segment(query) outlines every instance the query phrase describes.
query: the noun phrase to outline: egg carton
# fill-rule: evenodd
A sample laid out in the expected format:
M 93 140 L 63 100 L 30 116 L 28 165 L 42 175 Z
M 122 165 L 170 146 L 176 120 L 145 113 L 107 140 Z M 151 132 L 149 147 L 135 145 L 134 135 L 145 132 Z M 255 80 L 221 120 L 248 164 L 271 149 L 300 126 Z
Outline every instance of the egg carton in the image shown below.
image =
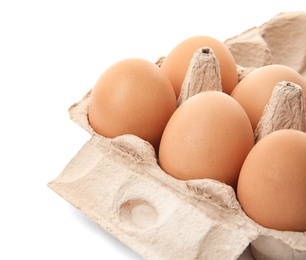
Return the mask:
M 224 42 L 227 46 L 234 57 L 236 63 L 244 67 L 254 67 L 258 68 L 270 64 L 282 64 L 290 67 L 299 72 L 302 76 L 306 78 L 306 12 L 283 12 L 273 17 L 267 22 L 258 27 L 254 27 L 247 30 L 241 34 L 228 39 Z
M 88 123 L 88 103 L 91 89 L 83 98 L 69 108 L 70 117 L 77 124 L 90 133 L 91 137 L 71 160 L 58 177 L 47 185 L 64 199 L 81 211 L 107 231 L 116 237 L 146 259 L 281 259 L 306 259 L 306 232 L 300 232 L 280 231 L 266 228 L 256 223 L 245 214 L 236 198 L 233 188 L 223 183 L 210 179 L 186 180 L 178 180 L 165 173 L 159 166 L 153 147 L 147 142 L 134 135 L 124 135 L 113 138 L 106 138 L 96 133 Z M 273 31 L 283 45 L 281 30 L 287 29 L 290 35 L 291 30 L 301 31 L 304 35 L 294 34 L 299 37 L 299 49 L 294 53 L 286 51 L 288 55 L 301 56 L 301 46 L 306 46 L 306 13 L 298 13 L 283 13 L 276 16 L 267 23 L 260 27 L 256 27 L 224 42 L 232 50 L 237 63 L 247 67 L 250 66 L 259 67 L 276 61 L 280 63 L 275 56 L 278 52 L 263 39 L 268 35 L 266 27 Z M 304 47 L 303 58 L 298 59 L 304 62 L 303 66 L 292 59 L 285 59 L 286 63 L 301 73 L 305 68 L 306 51 Z M 254 46 L 263 51 L 253 53 Z M 248 65 L 249 60 L 244 55 L 255 59 Z M 295 20 L 302 21 L 297 27 Z M 287 23 L 294 27 L 288 29 Z M 243 56 L 239 56 L 239 48 Z M 287 41 L 287 46 L 292 43 Z

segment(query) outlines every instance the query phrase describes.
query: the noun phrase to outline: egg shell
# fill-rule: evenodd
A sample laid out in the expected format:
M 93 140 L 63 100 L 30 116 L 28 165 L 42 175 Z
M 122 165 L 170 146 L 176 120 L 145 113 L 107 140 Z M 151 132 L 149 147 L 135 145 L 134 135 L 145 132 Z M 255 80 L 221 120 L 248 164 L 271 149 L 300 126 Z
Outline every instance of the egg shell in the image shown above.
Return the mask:
M 288 129 L 283 129 L 272 132 L 259 141 L 250 152 L 243 164 L 239 177 L 237 193 L 238 199 L 247 215 L 263 226 L 279 230 L 288 231 L 298 231 L 302 232 L 306 231 L 306 162 L 305 158 L 306 150 L 306 133 L 298 130 Z
M 302 87 L 306 100 L 306 80 L 297 72 L 288 66 L 277 64 L 267 65 L 259 68 L 253 71 L 243 78 L 237 85 L 232 92 L 231 96 L 239 102 L 245 110 L 248 115 L 252 125 L 254 131 L 263 113 L 265 107 L 271 97 L 273 89 L 279 82 L 286 81 L 295 83 Z
M 161 139 L 159 154 L 159 162 L 163 170 L 175 178 L 186 180 L 191 179 L 212 178 L 230 185 L 235 189 L 240 169 L 245 158 L 254 144 L 254 140 L 252 128 L 247 115 L 238 102 L 228 95 L 219 91 L 204 91 L 193 96 L 186 100 L 174 113 L 167 124 Z
M 161 70 L 164 71 L 169 78 L 175 91 L 177 97 L 179 96 L 182 84 L 186 75 L 190 62 L 195 51 L 202 47 L 210 47 L 213 51 L 217 58 L 219 62 L 220 67 L 222 84 L 223 92 L 230 94 L 231 92 L 238 82 L 238 77 L 235 60 L 225 44 L 216 39 L 212 37 L 206 36 L 193 36 L 181 42 L 176 46 L 173 49 L 166 57 L 163 61 L 161 66 Z
M 175 94 L 168 78 L 159 68 L 156 64 L 146 60 L 137 58 L 129 58 L 118 62 L 109 67 L 98 79 L 91 93 L 88 111 L 89 122 L 94 130 L 101 135 L 108 137 L 114 137 L 125 134 L 134 134 L 151 143 L 157 151 L 163 130 L 170 117 L 177 107 Z

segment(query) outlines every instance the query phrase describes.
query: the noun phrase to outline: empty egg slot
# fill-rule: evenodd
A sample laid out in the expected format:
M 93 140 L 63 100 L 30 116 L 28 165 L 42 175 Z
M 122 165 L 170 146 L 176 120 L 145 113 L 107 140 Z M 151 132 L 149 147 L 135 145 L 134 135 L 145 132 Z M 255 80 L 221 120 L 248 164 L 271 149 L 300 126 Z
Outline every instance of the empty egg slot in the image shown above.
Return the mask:
M 306 259 L 306 252 L 302 250 L 295 249 L 283 240 L 282 239 L 267 235 L 259 235 L 255 240 L 251 242 L 251 251 L 256 260 L 262 260 L 266 259 L 271 260 L 283 260 L 292 259 L 301 260 Z

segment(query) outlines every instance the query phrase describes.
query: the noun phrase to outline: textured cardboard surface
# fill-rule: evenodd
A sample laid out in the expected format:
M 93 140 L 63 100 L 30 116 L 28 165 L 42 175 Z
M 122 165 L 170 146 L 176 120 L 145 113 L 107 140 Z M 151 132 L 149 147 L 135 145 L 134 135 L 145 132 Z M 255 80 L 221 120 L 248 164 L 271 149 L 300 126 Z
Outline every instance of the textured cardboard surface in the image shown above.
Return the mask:
M 274 64 L 281 64 L 286 65 L 294 69 L 306 78 L 306 12 L 284 12 L 272 17 L 269 21 L 258 27 L 254 27 L 240 34 L 229 39 L 224 42 L 234 56 L 236 63 L 244 67 L 254 67 L 258 68 L 265 65 Z

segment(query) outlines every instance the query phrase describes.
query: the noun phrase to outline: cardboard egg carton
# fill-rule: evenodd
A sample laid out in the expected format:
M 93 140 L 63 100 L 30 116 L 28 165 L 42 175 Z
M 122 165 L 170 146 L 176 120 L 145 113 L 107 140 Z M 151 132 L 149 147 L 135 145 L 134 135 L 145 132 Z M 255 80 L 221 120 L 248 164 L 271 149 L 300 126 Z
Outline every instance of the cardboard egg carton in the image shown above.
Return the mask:
M 133 135 L 125 135 L 110 139 L 97 134 L 89 125 L 87 114 L 91 89 L 81 100 L 70 107 L 69 112 L 72 120 L 91 134 L 91 138 L 72 159 L 67 165 L 59 176 L 48 184 L 50 188 L 101 226 L 146 259 L 279 259 L 306 259 L 306 232 L 295 232 L 279 231 L 265 228 L 256 223 L 245 214 L 237 200 L 234 190 L 230 186 L 211 179 L 191 180 L 186 181 L 178 180 L 165 173 L 159 166 L 152 146 L 147 142 Z M 232 51 L 237 63 L 242 66 L 259 67 L 274 62 L 277 54 L 276 45 L 271 46 L 264 39 L 268 34 L 265 30 L 272 30 L 271 25 L 281 44 L 285 44 L 281 39 L 284 32 L 280 32 L 284 27 L 289 30 L 302 30 L 303 36 L 298 40 L 299 48 L 296 53 L 286 52 L 290 55 L 298 56 L 303 55 L 301 59 L 285 59 L 286 63 L 305 75 L 306 39 L 306 13 L 284 13 L 273 18 L 261 27 L 255 27 L 225 42 Z M 280 26 L 284 21 L 289 23 L 294 27 Z M 254 46 L 263 51 L 253 53 Z M 254 60 L 250 65 L 247 56 Z M 296 20 L 303 21 L 296 27 Z M 253 255 L 245 253 L 249 248 Z M 243 55 L 238 54 L 239 48 Z
M 254 67 L 258 68 L 270 64 L 281 64 L 286 65 L 294 69 L 306 78 L 306 12 L 283 12 L 271 18 L 269 21 L 258 27 L 254 27 L 237 36 L 232 37 L 224 42 L 231 52 L 234 57 L 237 64 L 244 67 Z

